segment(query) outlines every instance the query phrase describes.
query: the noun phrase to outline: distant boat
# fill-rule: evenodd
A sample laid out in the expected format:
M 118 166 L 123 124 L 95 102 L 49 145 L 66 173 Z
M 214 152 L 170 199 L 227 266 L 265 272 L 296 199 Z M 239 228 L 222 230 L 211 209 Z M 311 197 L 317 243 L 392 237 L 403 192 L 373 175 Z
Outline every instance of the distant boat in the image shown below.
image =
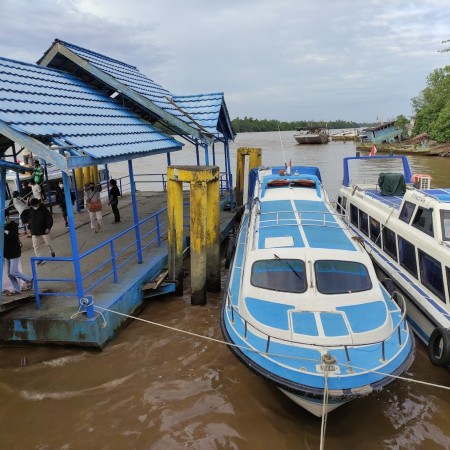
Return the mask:
M 294 137 L 299 144 L 325 144 L 329 142 L 329 137 L 328 130 L 324 127 L 304 127 L 296 129 L 298 130 L 294 135 Z
M 280 168 L 253 169 L 250 174 L 249 187 L 251 200 L 244 211 L 239 233 L 227 253 L 230 269 L 227 288 L 221 316 L 221 325 L 225 340 L 230 344 L 230 349 L 243 364 L 277 387 L 292 400 L 318 417 L 349 401 L 381 390 L 410 367 L 415 353 L 414 339 L 406 321 L 405 305 L 400 296 L 390 295 L 378 280 L 369 255 L 346 227 L 340 215 L 333 211 L 323 187 L 318 167 L 296 167 L 286 173 Z

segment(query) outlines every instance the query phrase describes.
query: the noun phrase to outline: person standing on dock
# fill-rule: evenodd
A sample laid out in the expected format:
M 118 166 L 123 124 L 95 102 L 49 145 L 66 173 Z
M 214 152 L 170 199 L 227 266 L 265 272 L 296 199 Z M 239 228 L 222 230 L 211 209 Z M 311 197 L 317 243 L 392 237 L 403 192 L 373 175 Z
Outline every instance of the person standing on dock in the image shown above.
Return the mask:
M 38 200 L 43 203 L 44 197 L 43 198 L 43 193 L 40 185 L 33 179 L 32 179 L 30 183 L 31 183 L 32 194 L 33 198 Z
M 30 220 L 30 229 L 32 237 L 33 248 L 37 257 L 40 257 L 39 247 L 40 241 L 44 241 L 52 257 L 56 257 L 54 251 L 51 245 L 50 231 L 53 225 L 53 217 L 46 207 L 37 199 L 33 198 L 31 201 Z M 41 265 L 45 263 L 45 261 L 41 260 L 36 264 Z
M 118 207 L 118 197 L 121 196 L 119 188 L 117 187 L 117 183 L 115 179 L 110 179 L 109 182 L 110 186 L 109 197 L 109 204 L 114 214 L 114 219 L 115 217 L 114 223 L 116 223 L 120 222 L 120 215 Z
M 85 194 L 86 206 L 88 210 L 90 218 L 91 225 L 91 229 L 96 233 L 101 230 L 102 218 L 102 207 L 100 195 L 100 187 L 96 187 L 94 183 L 92 182 L 85 186 Z
M 6 263 L 7 273 L 13 287 L 13 291 L 7 291 L 5 295 L 11 295 L 20 294 L 22 289 L 21 288 L 19 280 L 25 281 L 26 283 L 24 290 L 30 290 L 32 287 L 32 278 L 22 273 L 19 268 L 20 264 L 21 250 L 22 244 L 21 244 L 18 232 L 18 226 L 16 222 L 10 219 L 8 210 L 5 210 L 4 241 L 4 251 L 3 255 Z
M 29 206 L 25 203 L 23 199 L 19 197 L 19 191 L 13 191 L 13 205 L 19 214 L 20 218 L 25 230 L 27 237 L 31 237 L 29 226 L 30 210 Z
M 58 204 L 60 207 L 63 217 L 65 221 L 65 227 L 67 228 L 69 227 L 68 220 L 67 211 L 67 207 L 64 190 L 64 186 L 62 182 L 59 182 L 58 186 L 56 189 L 56 200 Z M 70 193 L 71 199 L 71 203 L 73 204 L 75 200 L 75 196 L 71 191 Z

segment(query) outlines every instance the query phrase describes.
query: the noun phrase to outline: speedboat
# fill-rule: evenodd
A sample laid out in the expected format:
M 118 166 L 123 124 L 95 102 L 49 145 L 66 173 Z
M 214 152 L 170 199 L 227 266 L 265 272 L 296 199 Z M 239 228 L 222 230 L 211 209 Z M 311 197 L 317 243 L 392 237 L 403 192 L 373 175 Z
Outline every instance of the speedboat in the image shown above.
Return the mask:
M 348 224 L 356 236 L 362 241 L 379 269 L 381 278 L 386 276 L 393 282 L 392 287 L 403 293 L 406 302 L 408 318 L 412 328 L 427 347 L 429 358 L 434 365 L 450 367 L 450 189 L 431 189 L 431 177 L 425 174 L 412 175 L 406 155 L 396 156 L 350 157 L 344 159 L 344 180 L 338 196 L 337 211 L 345 215 Z
M 294 136 L 294 137 L 299 144 L 324 144 L 329 142 L 329 137 L 327 128 L 322 127 L 304 127 L 298 128 Z
M 232 351 L 243 364 L 274 385 L 295 402 L 313 414 L 320 417 L 349 401 L 381 390 L 409 368 L 415 353 L 415 341 L 407 323 L 403 299 L 398 293 L 390 295 L 377 278 L 372 262 L 359 241 L 353 237 L 339 214 L 334 211 L 322 183 L 319 169 L 315 167 L 290 166 L 286 172 L 283 168 L 261 168 L 251 170 L 249 178 L 249 197 L 230 257 L 230 267 L 221 316 L 221 325 L 224 337 Z

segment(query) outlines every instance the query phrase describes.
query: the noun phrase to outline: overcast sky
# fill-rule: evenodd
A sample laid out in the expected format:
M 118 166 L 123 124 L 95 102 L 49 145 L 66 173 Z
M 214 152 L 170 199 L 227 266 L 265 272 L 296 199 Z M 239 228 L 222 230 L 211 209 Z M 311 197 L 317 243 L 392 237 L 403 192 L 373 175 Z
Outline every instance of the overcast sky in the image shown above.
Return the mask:
M 419 94 L 426 85 L 426 76 L 436 68 L 450 64 L 450 53 L 438 53 L 447 46 L 441 42 L 450 38 L 450 4 L 446 0 L 144 0 L 0 0 L 0 56 L 33 63 L 49 48 L 55 37 L 136 66 L 149 77 L 176 95 L 223 92 L 231 118 L 246 116 L 261 119 L 276 119 L 284 121 L 340 119 L 367 122 L 394 118 L 400 114 L 412 115 L 411 98 Z

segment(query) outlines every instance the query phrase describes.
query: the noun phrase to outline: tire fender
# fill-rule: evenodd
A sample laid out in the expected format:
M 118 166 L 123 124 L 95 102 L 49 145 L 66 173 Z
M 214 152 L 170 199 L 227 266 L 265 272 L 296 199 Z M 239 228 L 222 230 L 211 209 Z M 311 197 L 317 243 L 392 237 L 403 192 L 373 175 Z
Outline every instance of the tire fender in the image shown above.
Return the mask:
M 436 327 L 433 331 L 430 337 L 428 344 L 428 353 L 430 360 L 434 365 L 442 367 L 446 367 L 450 366 L 450 331 L 442 327 Z

